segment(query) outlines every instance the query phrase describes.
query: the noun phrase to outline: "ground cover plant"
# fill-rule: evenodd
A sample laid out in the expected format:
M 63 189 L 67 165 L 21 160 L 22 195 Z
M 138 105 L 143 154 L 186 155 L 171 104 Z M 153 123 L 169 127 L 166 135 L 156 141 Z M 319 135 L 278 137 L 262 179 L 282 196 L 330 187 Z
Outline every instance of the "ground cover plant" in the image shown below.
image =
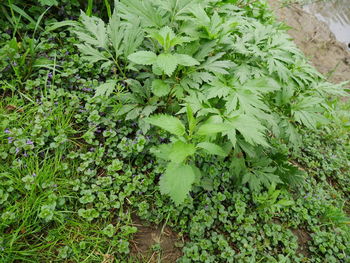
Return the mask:
M 172 0 L 160 1 L 123 0 L 112 3 L 105 1 L 33 1 L 24 4 L 20 1 L 1 2 L 0 62 L 1 90 L 0 115 L 0 213 L 0 257 L 3 262 L 294 262 L 346 262 L 350 261 L 349 203 L 350 157 L 349 134 L 349 105 L 339 100 L 340 96 L 347 97 L 346 84 L 332 85 L 313 68 L 285 33 L 285 27 L 275 21 L 273 15 L 264 1 Z M 148 250 L 140 252 L 138 238 L 144 224 L 162 225 L 160 233 Z M 167 254 L 164 247 L 166 225 L 179 237 L 172 244 L 177 253 Z

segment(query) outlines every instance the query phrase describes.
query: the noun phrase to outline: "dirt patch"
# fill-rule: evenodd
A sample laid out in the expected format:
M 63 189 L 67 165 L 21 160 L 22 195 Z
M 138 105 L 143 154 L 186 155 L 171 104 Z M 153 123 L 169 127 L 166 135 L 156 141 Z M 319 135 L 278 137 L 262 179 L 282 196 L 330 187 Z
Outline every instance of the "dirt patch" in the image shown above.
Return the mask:
M 136 217 L 137 218 L 133 218 L 133 225 L 138 228 L 138 232 L 134 235 L 134 239 L 131 241 L 132 247 L 131 253 L 132 257 L 136 258 L 142 262 L 152 263 L 161 262 L 171 263 L 175 263 L 177 259 L 181 257 L 182 253 L 180 248 L 175 245 L 184 243 L 183 242 L 178 235 L 169 228 L 169 227 L 161 225 L 157 226 L 147 226 L 145 222 Z
M 307 258 L 309 258 L 310 254 L 308 247 L 308 242 L 312 239 L 310 235 L 306 230 L 302 229 L 293 229 L 292 232 L 298 239 L 298 243 L 299 247 L 298 248 L 297 253 L 304 255 Z
M 292 27 L 288 32 L 297 45 L 310 60 L 313 65 L 332 82 L 337 83 L 350 80 L 350 52 L 345 44 L 338 42 L 335 37 L 326 24 L 320 21 L 314 16 L 306 12 L 297 4 L 293 4 L 286 7 L 282 7 L 280 1 L 276 0 L 269 0 L 269 4 L 275 12 L 279 20 Z

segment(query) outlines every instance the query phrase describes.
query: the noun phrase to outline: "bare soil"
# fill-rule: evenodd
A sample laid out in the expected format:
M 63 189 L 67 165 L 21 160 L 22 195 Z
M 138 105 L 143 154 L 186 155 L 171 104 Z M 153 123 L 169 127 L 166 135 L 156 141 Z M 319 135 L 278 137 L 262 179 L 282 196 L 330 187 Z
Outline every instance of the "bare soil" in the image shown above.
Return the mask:
M 279 0 L 269 0 L 269 4 L 275 12 L 279 20 L 291 27 L 291 28 L 288 32 L 298 46 L 310 60 L 317 70 L 328 78 L 328 80 L 334 83 L 338 83 L 350 80 L 350 52 L 345 44 L 338 42 L 333 34 L 325 23 L 320 21 L 314 16 L 304 11 L 299 5 L 295 4 L 288 5 L 287 7 L 282 7 Z
M 180 248 L 175 245 L 179 244 L 183 244 L 183 240 L 180 239 L 179 235 L 172 231 L 169 227 L 161 225 L 156 226 L 152 225 L 148 227 L 145 222 L 136 217 L 133 220 L 134 225 L 138 228 L 138 232 L 134 236 L 132 243 L 132 256 L 137 259 L 141 262 L 153 263 L 164 262 L 171 263 L 175 263 L 177 259 L 182 256 L 181 248 Z
M 299 246 L 297 251 L 300 255 L 301 254 L 307 258 L 309 258 L 310 254 L 309 249 L 308 242 L 312 240 L 312 239 L 309 233 L 304 229 L 300 229 L 302 228 L 298 229 L 293 229 L 292 232 L 298 239 L 298 244 Z

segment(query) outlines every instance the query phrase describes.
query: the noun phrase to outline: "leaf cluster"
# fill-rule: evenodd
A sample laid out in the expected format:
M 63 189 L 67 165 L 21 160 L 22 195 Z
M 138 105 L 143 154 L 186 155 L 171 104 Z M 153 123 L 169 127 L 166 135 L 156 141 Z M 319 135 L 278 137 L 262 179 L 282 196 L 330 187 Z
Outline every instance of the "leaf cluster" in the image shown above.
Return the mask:
M 229 2 L 186 0 L 146 1 L 137 0 L 127 1 L 115 1 L 115 8 L 108 24 L 96 17 L 89 17 L 82 11 L 80 22 L 70 30 L 80 39 L 77 46 L 85 59 L 104 68 L 116 67 L 115 78 L 97 87 L 95 95 L 107 97 L 115 92 L 115 87 L 123 91 L 119 99 L 121 105 L 118 114 L 128 120 L 136 120 L 144 133 L 152 133 L 150 125 L 159 127 L 171 134 L 170 143 L 161 145 L 152 151 L 161 163 L 165 161 L 166 170 L 160 181 L 161 192 L 170 195 L 177 205 L 184 201 L 194 184 L 199 184 L 205 178 L 197 164 L 200 157 L 212 155 L 232 163 L 241 184 L 248 184 L 253 191 L 258 190 L 263 186 L 269 187 L 270 183 L 285 183 L 292 180 L 281 180 L 278 166 L 272 162 L 255 162 L 250 159 L 262 160 L 271 158 L 275 150 L 270 139 L 289 143 L 289 148 L 297 148 L 300 144 L 299 127 L 315 129 L 333 118 L 333 110 L 327 102 L 327 96 L 343 93 L 340 86 L 332 86 L 332 90 L 324 89 L 325 81 L 307 62 L 302 54 L 277 25 L 246 15 L 245 10 Z M 296 174 L 293 169 L 284 168 L 292 177 Z

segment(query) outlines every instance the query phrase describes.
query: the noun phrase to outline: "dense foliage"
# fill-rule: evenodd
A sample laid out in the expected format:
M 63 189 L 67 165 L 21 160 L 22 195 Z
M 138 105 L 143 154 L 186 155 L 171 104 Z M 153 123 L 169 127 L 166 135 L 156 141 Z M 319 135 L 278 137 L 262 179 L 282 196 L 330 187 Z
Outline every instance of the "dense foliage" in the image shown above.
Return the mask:
M 160 1 L 123 0 L 115 3 L 116 9 L 111 13 L 108 1 L 96 1 L 96 9 L 105 10 L 99 17 L 91 16 L 93 0 L 86 4 L 75 1 L 39 1 L 42 6 L 14 1 L 0 4 L 4 16 L 0 16 L 0 89 L 2 98 L 0 103 L 0 219 L 0 257 L 3 262 L 93 262 L 148 262 L 149 257 L 135 253 L 131 242 L 139 229 L 133 224 L 136 216 L 151 223 L 168 225 L 185 238 L 179 242 L 183 255 L 178 262 L 348 262 L 350 235 L 346 212 L 349 208 L 350 155 L 348 106 L 339 104 L 337 96 L 346 96 L 342 85 L 331 85 L 313 68 L 287 36 L 282 25 L 277 24 L 263 1 L 172 0 Z M 154 249 L 162 259 L 162 250 Z

